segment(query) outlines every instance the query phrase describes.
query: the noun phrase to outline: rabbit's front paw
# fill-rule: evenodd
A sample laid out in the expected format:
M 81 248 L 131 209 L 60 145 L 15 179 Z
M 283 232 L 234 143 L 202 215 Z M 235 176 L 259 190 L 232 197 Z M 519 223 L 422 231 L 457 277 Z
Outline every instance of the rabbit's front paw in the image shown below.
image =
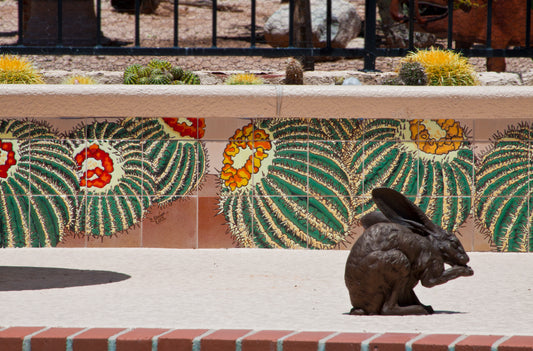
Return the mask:
M 455 267 L 459 270 L 459 274 L 462 276 L 472 276 L 474 273 L 473 269 L 471 267 L 467 266 L 457 266 Z

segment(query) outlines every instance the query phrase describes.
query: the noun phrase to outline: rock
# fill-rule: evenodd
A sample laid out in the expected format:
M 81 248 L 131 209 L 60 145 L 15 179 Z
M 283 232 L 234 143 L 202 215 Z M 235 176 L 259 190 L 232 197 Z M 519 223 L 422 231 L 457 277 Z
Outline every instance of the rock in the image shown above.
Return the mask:
M 361 29 L 361 20 L 354 6 L 347 2 L 342 0 L 332 0 L 332 19 L 331 34 L 332 46 L 338 48 L 345 48 L 347 44 L 350 40 L 358 35 Z M 264 32 L 265 38 L 268 44 L 274 47 L 287 47 L 289 43 L 289 4 L 283 4 L 267 21 L 264 26 Z M 326 1 L 322 0 L 311 0 L 311 8 L 313 43 L 315 47 L 325 47 L 327 39 L 326 14 Z
M 515 73 L 511 73 L 485 72 L 479 72 L 478 77 L 481 85 L 488 86 L 497 86 L 522 85 L 521 79 L 519 75 Z
M 362 85 L 362 83 L 357 78 L 353 77 L 349 77 L 345 79 L 344 80 L 342 84 L 343 85 Z

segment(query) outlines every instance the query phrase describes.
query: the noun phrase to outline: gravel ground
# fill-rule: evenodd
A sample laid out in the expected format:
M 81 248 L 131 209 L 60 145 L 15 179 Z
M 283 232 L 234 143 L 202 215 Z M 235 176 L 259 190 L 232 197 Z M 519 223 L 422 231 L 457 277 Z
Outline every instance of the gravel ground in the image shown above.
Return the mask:
M 244 57 L 163 57 L 168 61 L 183 68 L 198 71 L 261 71 L 266 72 L 281 71 L 285 69 L 286 58 Z M 28 56 L 41 70 L 121 71 L 132 63 L 147 63 L 152 57 L 118 56 Z M 246 47 L 250 45 L 244 38 L 248 38 L 250 31 L 250 9 L 249 0 L 218 0 L 218 6 L 223 9 L 218 12 L 218 33 L 217 46 L 222 47 Z M 182 1 L 179 11 L 179 45 L 183 47 L 211 47 L 211 7 L 200 6 L 201 0 Z M 167 47 L 172 45 L 173 5 L 167 0 L 163 0 L 155 14 L 149 15 L 141 15 L 141 45 L 151 47 Z M 102 30 L 105 37 L 113 40 L 132 43 L 134 39 L 134 15 L 115 12 L 108 1 L 102 1 Z M 17 0 L 0 0 L 0 44 L 14 44 L 17 39 Z M 363 68 L 363 61 L 359 59 L 340 59 L 335 61 L 319 62 L 315 64 L 315 71 L 331 71 L 358 70 Z M 263 0 L 257 2 L 256 16 L 257 22 L 257 33 L 261 38 L 263 25 L 269 17 L 280 5 L 279 0 Z M 507 59 L 507 71 L 522 74 L 533 70 L 533 60 L 526 58 Z M 377 58 L 376 68 L 384 72 L 394 71 L 398 58 Z M 471 63 L 475 65 L 478 72 L 486 71 L 484 58 L 472 58 Z M 356 7 L 360 17 L 364 19 L 364 0 L 350 0 Z M 259 41 L 257 47 L 269 47 Z

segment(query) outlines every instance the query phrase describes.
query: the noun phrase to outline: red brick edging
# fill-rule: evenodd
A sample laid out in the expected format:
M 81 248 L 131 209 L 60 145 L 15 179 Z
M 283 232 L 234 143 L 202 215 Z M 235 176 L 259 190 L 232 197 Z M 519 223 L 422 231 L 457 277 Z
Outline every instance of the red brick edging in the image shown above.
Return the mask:
M 518 351 L 533 350 L 533 336 L 436 334 L 398 333 L 366 333 L 287 331 L 276 330 L 184 329 L 138 328 L 131 329 L 115 328 L 61 328 L 39 327 L 0 327 L 0 351 L 7 351 L 173 351 L 177 350 L 206 351 L 304 351 L 312 350 L 323 351 Z

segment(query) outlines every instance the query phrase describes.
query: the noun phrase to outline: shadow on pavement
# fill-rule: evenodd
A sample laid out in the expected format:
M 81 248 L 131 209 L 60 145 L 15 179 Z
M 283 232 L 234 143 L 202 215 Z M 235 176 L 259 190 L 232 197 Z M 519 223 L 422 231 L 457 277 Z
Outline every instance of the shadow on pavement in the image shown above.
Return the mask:
M 125 274 L 109 271 L 89 270 L 85 270 L 58 268 L 36 267 L 6 266 L 0 266 L 0 291 L 38 290 L 43 289 L 61 288 L 94 285 L 112 283 L 122 281 L 130 278 L 131 276 Z

